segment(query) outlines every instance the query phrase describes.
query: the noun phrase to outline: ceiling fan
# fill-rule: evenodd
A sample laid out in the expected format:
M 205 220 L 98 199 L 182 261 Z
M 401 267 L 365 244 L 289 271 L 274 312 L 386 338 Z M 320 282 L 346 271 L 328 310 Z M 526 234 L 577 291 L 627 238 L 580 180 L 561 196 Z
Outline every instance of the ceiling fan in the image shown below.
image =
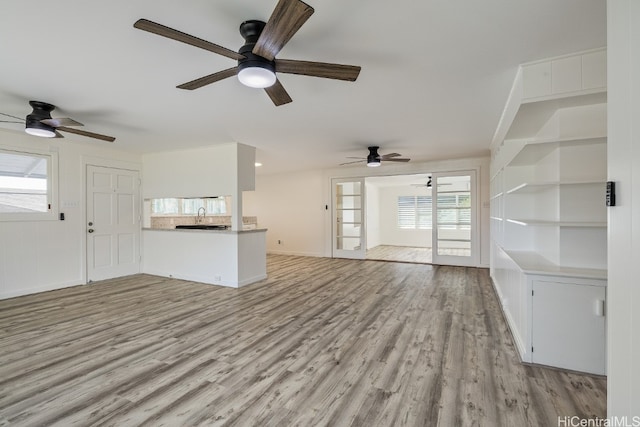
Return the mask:
M 418 187 L 423 187 L 432 188 L 432 177 L 428 175 L 428 179 L 426 183 L 421 183 L 411 184 L 411 186 Z M 440 182 L 439 184 L 438 182 L 438 187 L 453 185 L 453 183 L 449 182 Z
M 237 52 L 146 19 L 138 19 L 133 27 L 213 52 L 237 61 L 237 66 L 211 74 L 177 86 L 181 89 L 194 90 L 237 74 L 239 81 L 249 87 L 264 88 L 276 107 L 293 101 L 277 78 L 275 73 L 286 73 L 349 81 L 355 81 L 362 67 L 347 65 L 275 58 L 283 47 L 314 12 L 312 7 L 299 0 L 279 0 L 268 21 L 250 20 L 243 22 L 240 26 L 240 33 L 246 42 Z
M 408 158 L 400 158 L 401 154 L 397 153 L 391 153 L 380 156 L 378 153 L 379 146 L 368 146 L 369 153 L 366 158 L 356 157 L 348 157 L 346 158 L 360 159 L 358 160 L 344 163 L 340 164 L 341 166 L 350 164 L 366 162 L 368 167 L 379 167 L 382 161 L 401 162 L 407 162 L 411 160 Z
M 73 128 L 73 127 L 84 126 L 83 124 L 69 118 L 51 118 L 51 112 L 55 109 L 54 105 L 39 101 L 28 101 L 33 110 L 31 114 L 27 115 L 25 120 L 18 117 L 3 113 L 0 114 L 21 121 L 14 121 L 0 120 L 0 122 L 7 123 L 25 123 L 25 132 L 31 135 L 42 137 L 56 137 L 60 138 L 65 137 L 59 133 L 61 131 L 111 142 L 115 141 L 114 137 L 99 134 Z
M 418 187 L 424 187 L 431 188 L 432 186 L 432 177 L 428 175 L 428 179 L 426 183 L 421 183 L 411 184 L 411 186 Z

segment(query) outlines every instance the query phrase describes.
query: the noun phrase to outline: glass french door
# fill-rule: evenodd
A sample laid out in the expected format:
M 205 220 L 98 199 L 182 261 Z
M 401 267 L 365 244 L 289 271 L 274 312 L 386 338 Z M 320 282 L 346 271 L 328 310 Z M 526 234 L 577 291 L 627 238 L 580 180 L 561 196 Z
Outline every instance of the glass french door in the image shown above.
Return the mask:
M 477 250 L 476 171 L 461 171 L 448 173 L 436 173 L 432 175 L 433 182 L 432 191 L 433 208 L 432 259 L 433 264 L 469 266 L 476 265 Z
M 333 256 L 339 258 L 364 259 L 366 254 L 366 248 L 364 236 L 364 179 L 352 178 L 347 179 L 332 179 L 333 217 L 332 221 L 333 225 Z

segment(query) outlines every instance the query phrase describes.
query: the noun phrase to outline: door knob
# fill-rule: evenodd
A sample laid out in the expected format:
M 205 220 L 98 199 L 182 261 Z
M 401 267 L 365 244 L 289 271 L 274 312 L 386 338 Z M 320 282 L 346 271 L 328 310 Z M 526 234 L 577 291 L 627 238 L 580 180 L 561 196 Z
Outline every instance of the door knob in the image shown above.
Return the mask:
M 93 229 L 89 229 L 88 232 L 88 233 L 92 233 L 95 231 Z

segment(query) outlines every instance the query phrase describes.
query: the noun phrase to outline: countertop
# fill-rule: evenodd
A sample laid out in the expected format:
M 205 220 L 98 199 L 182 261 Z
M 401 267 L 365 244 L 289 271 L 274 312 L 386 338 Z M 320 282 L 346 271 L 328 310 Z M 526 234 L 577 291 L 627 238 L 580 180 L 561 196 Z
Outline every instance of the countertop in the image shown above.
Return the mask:
M 237 234 L 242 233 L 267 232 L 267 228 L 258 228 L 239 230 L 233 230 L 229 229 L 223 230 L 217 230 L 213 229 L 209 230 L 197 229 L 175 229 L 155 228 L 143 227 L 142 230 L 147 231 L 176 232 L 199 233 Z

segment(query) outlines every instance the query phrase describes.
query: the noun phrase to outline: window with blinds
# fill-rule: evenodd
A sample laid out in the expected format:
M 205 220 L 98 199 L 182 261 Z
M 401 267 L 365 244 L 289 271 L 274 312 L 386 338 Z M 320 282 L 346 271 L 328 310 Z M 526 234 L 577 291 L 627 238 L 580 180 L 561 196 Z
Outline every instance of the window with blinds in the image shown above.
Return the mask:
M 405 229 L 430 229 L 432 221 L 432 201 L 431 196 L 399 196 L 397 206 L 397 222 L 398 228 Z
M 466 191 L 459 194 L 444 194 L 438 195 L 438 223 L 441 229 L 470 229 L 471 223 L 471 215 L 470 194 Z M 398 228 L 405 229 L 432 229 L 432 200 L 431 196 L 399 196 L 397 207 L 397 222 Z

